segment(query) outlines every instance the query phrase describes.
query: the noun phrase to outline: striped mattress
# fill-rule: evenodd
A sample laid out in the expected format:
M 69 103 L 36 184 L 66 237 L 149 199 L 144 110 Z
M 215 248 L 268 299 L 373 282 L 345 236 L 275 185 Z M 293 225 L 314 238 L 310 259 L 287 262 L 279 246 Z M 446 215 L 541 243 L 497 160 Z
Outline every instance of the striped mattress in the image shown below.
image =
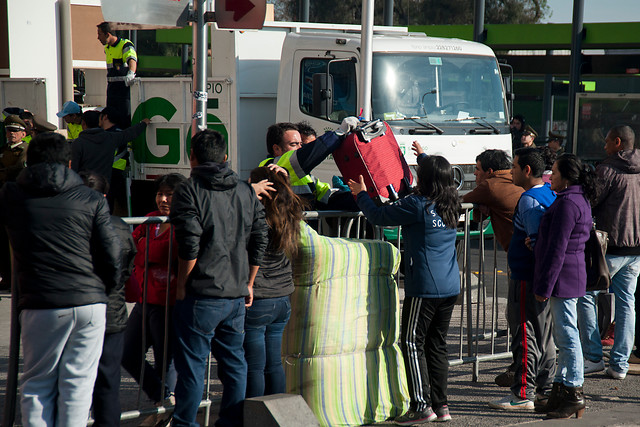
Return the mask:
M 295 290 L 291 297 L 292 312 L 290 320 L 285 330 L 282 348 L 288 393 L 301 394 L 323 426 L 351 426 L 383 421 L 401 414 L 408 406 L 408 396 L 402 356 L 397 343 L 400 328 L 398 290 L 393 276 L 399 267 L 400 258 L 399 251 L 391 244 L 378 240 L 343 239 L 320 236 L 308 226 L 303 225 L 300 251 L 294 263 L 294 276 Z

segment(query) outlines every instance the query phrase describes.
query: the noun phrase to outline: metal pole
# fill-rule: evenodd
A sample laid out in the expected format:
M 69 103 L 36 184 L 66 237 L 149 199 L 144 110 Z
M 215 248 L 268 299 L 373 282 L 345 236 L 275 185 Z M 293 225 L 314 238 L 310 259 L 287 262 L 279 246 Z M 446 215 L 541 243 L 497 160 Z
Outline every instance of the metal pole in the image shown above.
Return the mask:
M 63 0 L 59 2 L 60 28 L 60 66 L 61 72 L 60 83 L 61 95 L 58 100 L 59 108 L 66 101 L 74 100 L 73 78 L 72 49 L 71 19 L 70 0 Z
M 385 0 L 384 7 L 384 25 L 387 26 L 393 26 L 394 6 L 394 0 Z
M 582 47 L 583 25 L 584 0 L 574 0 L 573 10 L 571 54 L 570 65 L 570 78 L 568 116 L 567 139 L 567 152 L 573 152 L 573 145 L 575 130 L 576 96 L 579 90 L 580 78 L 581 54 Z
M 192 111 L 192 137 L 198 132 L 206 128 L 206 108 L 208 95 L 206 90 L 207 76 L 207 49 L 208 45 L 206 35 L 207 29 L 204 17 L 206 0 L 193 0 L 194 11 L 193 40 L 193 57 L 194 59 L 192 92 L 193 96 Z
M 546 137 L 552 129 L 553 111 L 553 94 L 552 90 L 553 82 L 553 74 L 546 74 L 544 82 L 543 109 L 542 125 L 541 136 Z M 552 51 L 548 50 L 546 54 L 548 57 L 552 56 Z
M 129 38 L 132 43 L 133 43 L 134 47 L 137 47 L 137 30 L 130 30 L 129 33 L 130 33 Z
M 485 41 L 484 30 L 485 4 L 485 0 L 475 0 L 474 7 L 474 41 L 482 43 Z
M 374 0 L 363 0 L 362 5 L 361 45 L 362 53 L 362 57 L 360 70 L 361 78 L 361 84 L 359 94 L 359 105 L 362 112 L 360 115 L 366 120 L 371 120 L 371 93 L 372 71 L 372 45 L 373 33 L 374 11 Z
M 302 22 L 309 22 L 309 6 L 310 0 L 300 0 L 299 9 L 299 21 Z

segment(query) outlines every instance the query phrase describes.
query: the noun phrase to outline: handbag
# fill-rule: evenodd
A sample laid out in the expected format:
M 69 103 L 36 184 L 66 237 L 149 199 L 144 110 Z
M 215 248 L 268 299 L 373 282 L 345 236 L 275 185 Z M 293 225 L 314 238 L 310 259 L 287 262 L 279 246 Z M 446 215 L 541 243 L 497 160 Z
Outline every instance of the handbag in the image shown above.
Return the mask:
M 590 232 L 590 236 L 585 246 L 585 256 L 587 275 L 586 291 L 606 290 L 610 287 L 611 279 L 610 274 L 605 257 L 608 243 L 608 233 L 600 230 L 595 229 L 595 223 Z

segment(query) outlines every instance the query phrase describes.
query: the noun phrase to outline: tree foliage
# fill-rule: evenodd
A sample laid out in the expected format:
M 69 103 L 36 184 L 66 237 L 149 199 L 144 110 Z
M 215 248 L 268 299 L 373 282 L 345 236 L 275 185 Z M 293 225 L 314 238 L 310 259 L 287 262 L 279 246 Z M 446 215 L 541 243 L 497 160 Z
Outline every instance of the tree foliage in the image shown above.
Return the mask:
M 475 0 L 394 0 L 394 25 L 463 24 L 472 24 L 474 17 L 474 8 Z M 537 23 L 550 14 L 550 9 L 546 0 L 485 0 L 485 23 L 492 24 L 522 24 Z M 353 24 L 360 24 L 362 0 L 309 0 L 310 22 Z M 298 21 L 299 9 L 301 0 L 271 0 L 275 7 L 276 20 Z M 375 24 L 383 25 L 383 14 L 384 0 L 375 0 L 374 15 Z

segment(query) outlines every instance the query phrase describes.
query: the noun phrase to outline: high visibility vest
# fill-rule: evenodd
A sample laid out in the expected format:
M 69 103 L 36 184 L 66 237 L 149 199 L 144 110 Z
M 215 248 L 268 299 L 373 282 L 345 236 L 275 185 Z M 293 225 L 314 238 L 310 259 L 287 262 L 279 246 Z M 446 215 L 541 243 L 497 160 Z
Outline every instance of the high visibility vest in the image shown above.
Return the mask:
M 118 156 L 118 151 L 116 150 L 114 154 L 114 161 L 112 165 L 112 169 L 125 170 L 126 168 L 127 162 L 126 158 L 121 158 L 127 154 L 127 149 L 125 148 L 120 154 L 122 155 Z
M 331 185 L 320 181 L 312 175 L 298 176 L 300 173 L 292 164 L 291 158 L 296 150 L 291 150 L 276 159 L 272 158 L 267 158 L 258 165 L 262 167 L 274 162 L 288 171 L 293 192 L 297 195 L 308 200 L 311 198 L 323 203 L 327 204 L 331 193 Z
M 130 58 L 137 62 L 137 55 L 133 43 L 129 40 L 121 38 L 118 38 L 114 47 L 108 44 L 104 46 L 107 68 L 107 81 L 109 82 L 124 81 L 124 77 L 128 73 L 129 69 L 128 62 Z
M 67 139 L 71 140 L 72 139 L 76 139 L 82 131 L 82 125 L 79 124 L 69 123 L 67 125 Z

